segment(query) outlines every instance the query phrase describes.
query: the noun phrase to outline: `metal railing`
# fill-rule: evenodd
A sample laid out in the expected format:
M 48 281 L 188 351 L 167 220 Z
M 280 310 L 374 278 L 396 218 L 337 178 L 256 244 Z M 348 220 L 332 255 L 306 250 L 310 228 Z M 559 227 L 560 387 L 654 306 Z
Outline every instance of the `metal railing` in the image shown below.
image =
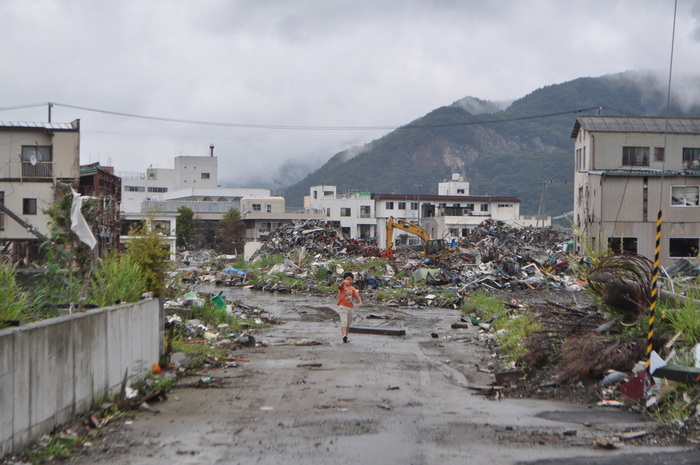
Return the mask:
M 53 163 L 49 162 L 39 161 L 33 164 L 30 162 L 22 161 L 22 177 L 53 177 Z

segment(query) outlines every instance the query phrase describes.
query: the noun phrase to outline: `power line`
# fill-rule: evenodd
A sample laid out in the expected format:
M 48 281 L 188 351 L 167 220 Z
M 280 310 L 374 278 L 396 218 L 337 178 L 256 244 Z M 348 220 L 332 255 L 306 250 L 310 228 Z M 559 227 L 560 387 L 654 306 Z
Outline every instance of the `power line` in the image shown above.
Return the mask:
M 327 131 L 382 130 L 411 129 L 422 129 L 456 127 L 503 123 L 543 118 L 573 114 L 589 111 L 597 110 L 601 107 L 595 107 L 545 114 L 510 118 L 456 123 L 423 125 L 419 124 L 410 124 L 402 126 L 326 126 L 278 125 L 255 124 L 245 123 L 234 123 L 183 119 L 143 115 L 65 104 L 50 102 L 24 105 L 12 107 L 0 107 L 0 111 L 21 109 L 48 105 L 124 117 L 185 124 L 253 129 L 300 130 Z

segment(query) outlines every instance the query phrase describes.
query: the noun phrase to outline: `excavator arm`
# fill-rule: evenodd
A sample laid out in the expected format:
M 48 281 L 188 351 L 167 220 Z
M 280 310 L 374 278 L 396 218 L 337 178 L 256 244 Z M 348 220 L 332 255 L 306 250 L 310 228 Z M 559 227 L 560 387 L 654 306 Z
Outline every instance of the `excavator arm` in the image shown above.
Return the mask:
M 421 227 L 399 218 L 389 217 L 386 224 L 386 245 L 385 250 L 388 251 L 392 250 L 392 245 L 394 229 L 398 229 L 417 235 L 421 240 L 424 253 L 427 251 L 429 242 L 431 241 L 428 233 Z

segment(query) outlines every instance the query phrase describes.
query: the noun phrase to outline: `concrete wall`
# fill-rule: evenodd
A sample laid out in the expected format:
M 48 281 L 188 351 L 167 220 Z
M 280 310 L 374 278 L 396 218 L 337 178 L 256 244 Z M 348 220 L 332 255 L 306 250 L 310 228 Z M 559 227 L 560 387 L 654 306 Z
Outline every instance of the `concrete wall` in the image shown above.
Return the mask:
M 64 316 L 19 327 L 0 330 L 0 456 L 18 450 L 27 443 L 52 430 L 55 426 L 66 422 L 79 413 L 89 410 L 93 403 L 109 391 L 119 387 L 127 368 L 130 376 L 138 373 L 141 368 L 148 368 L 159 359 L 162 322 L 157 298 L 144 301 Z

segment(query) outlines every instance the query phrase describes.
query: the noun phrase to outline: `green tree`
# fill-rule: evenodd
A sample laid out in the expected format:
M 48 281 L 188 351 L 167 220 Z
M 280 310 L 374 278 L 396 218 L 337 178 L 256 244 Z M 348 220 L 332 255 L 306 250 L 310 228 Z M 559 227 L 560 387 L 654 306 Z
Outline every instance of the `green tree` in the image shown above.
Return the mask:
M 148 225 L 153 222 L 152 215 L 147 220 L 132 228 L 129 232 L 130 239 L 126 245 L 126 255 L 132 263 L 140 268 L 145 279 L 147 291 L 151 291 L 158 295 L 163 295 L 165 291 L 166 274 L 169 263 L 169 251 L 167 245 L 159 233 Z
M 177 246 L 182 247 L 186 247 L 190 246 L 191 242 L 195 235 L 194 212 L 189 208 L 185 206 L 180 206 L 176 212 L 180 214 L 177 224 Z
M 216 232 L 216 243 L 218 251 L 225 254 L 239 254 L 243 252 L 245 240 L 245 224 L 241 219 L 239 210 L 235 208 L 231 208 L 223 217 Z

